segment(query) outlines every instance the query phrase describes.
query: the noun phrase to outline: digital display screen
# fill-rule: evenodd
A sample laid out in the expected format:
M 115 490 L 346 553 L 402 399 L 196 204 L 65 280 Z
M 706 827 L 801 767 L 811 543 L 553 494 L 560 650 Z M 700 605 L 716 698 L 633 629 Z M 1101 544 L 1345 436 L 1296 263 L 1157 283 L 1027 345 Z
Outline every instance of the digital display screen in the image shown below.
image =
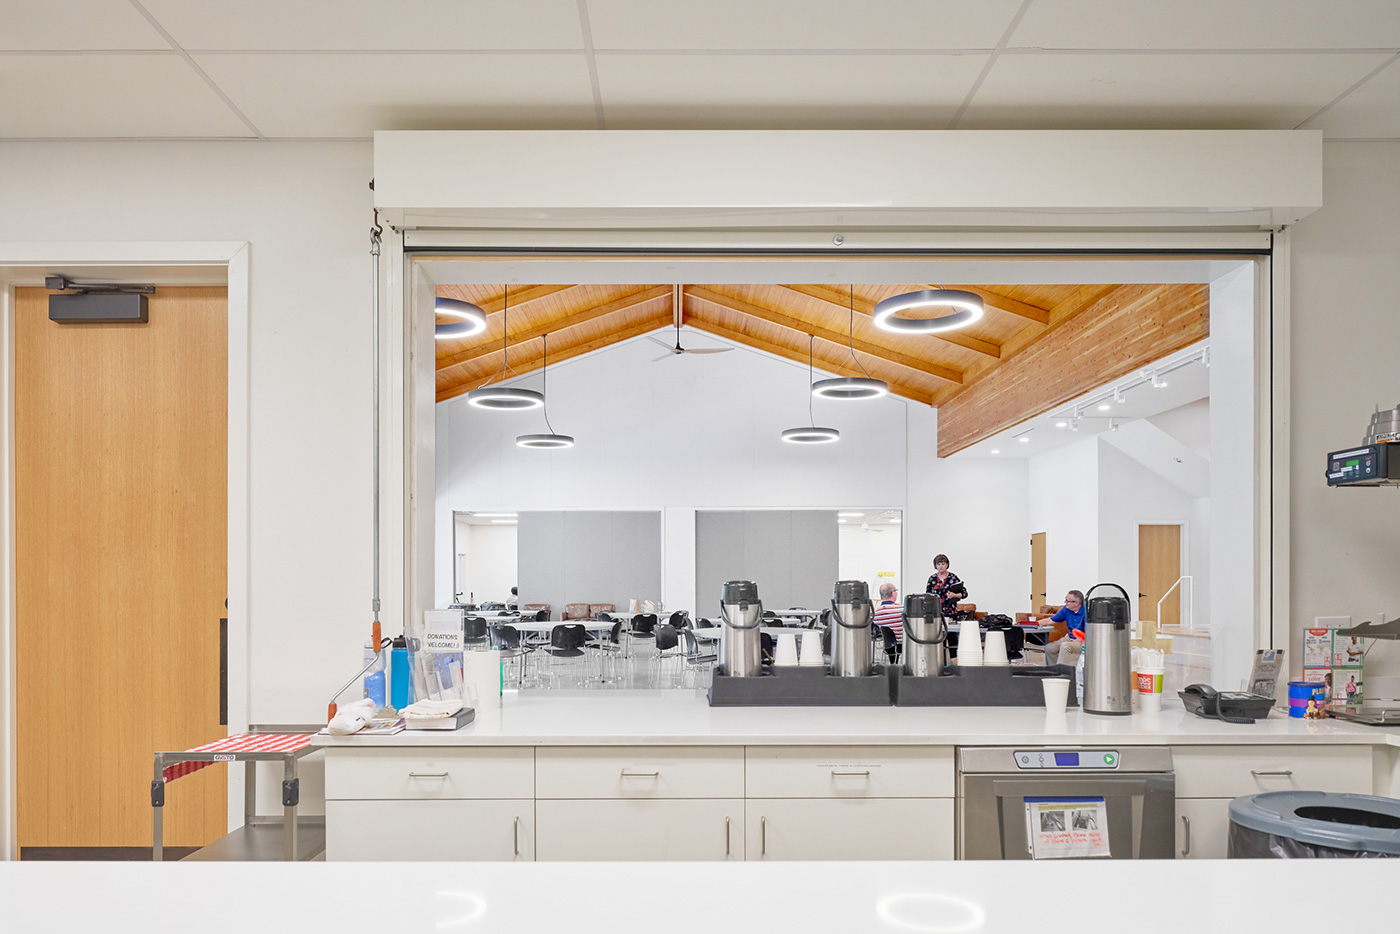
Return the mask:
M 1054 757 L 1056 766 L 1078 766 L 1080 761 L 1078 752 L 1055 752 Z
M 1359 467 L 1361 462 L 1359 458 L 1351 459 L 1345 462 L 1345 466 L 1350 467 Z

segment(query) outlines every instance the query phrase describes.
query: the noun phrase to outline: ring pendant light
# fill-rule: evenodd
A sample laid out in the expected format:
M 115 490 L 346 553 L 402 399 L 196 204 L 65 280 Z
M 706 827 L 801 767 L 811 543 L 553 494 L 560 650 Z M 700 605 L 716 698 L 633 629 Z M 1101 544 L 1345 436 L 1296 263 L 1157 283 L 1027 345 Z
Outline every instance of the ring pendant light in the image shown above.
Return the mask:
M 813 394 L 808 394 L 809 408 L 809 426 L 793 428 L 785 430 L 781 433 L 781 438 L 784 442 L 800 444 L 807 444 L 830 443 L 839 440 L 840 432 L 834 428 L 815 426 L 812 410 L 812 402 Z M 812 384 L 813 366 L 813 335 L 809 335 L 809 384 Z
M 980 319 L 984 313 L 984 302 L 980 296 L 967 291 L 941 288 L 900 294 L 881 300 L 874 308 L 873 317 L 874 325 L 886 331 L 903 334 L 927 334 L 944 332 L 964 327 Z M 906 318 L 894 317 L 900 312 L 921 308 L 952 308 L 957 310 L 950 314 L 931 318 Z
M 476 305 L 465 301 L 438 296 L 435 300 L 435 314 L 455 320 L 435 325 L 435 339 L 440 340 L 470 337 L 484 332 L 487 327 L 486 316 L 482 309 Z
M 498 385 L 494 386 L 484 385 L 467 393 L 467 403 L 475 407 L 496 410 L 522 410 L 543 407 L 544 398 L 541 393 L 531 390 Z M 510 370 L 508 363 L 508 286 L 505 293 L 502 312 L 503 316 L 503 364 L 500 378 L 504 379 Z
M 884 381 L 872 378 L 855 356 L 853 345 L 854 303 L 854 288 L 852 284 L 850 295 L 850 319 L 848 329 L 849 348 L 851 358 L 865 375 L 861 377 L 837 377 L 820 380 L 811 384 L 812 394 L 821 398 L 854 400 L 876 398 L 887 395 L 889 385 Z
M 539 449 L 555 449 L 574 447 L 574 437 L 556 433 L 549 421 L 547 411 L 547 333 L 543 337 L 543 348 L 541 373 L 542 379 L 541 406 L 548 433 L 525 434 L 517 437 L 516 442 L 519 447 Z

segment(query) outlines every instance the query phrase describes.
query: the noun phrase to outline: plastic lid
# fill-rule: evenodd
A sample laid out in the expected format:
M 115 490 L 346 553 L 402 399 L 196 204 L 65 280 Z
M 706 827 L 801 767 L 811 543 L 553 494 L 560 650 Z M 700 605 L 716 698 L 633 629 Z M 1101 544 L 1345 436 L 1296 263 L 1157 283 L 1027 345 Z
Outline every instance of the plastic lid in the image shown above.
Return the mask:
M 935 594 L 920 593 L 907 595 L 905 599 L 904 616 L 909 619 L 929 619 L 942 618 L 941 601 Z
M 1250 829 L 1310 844 L 1345 850 L 1364 851 L 1400 856 L 1400 800 L 1368 795 L 1328 793 L 1312 791 L 1284 791 L 1237 797 L 1228 806 L 1231 822 Z
M 838 604 L 847 604 L 862 603 L 869 600 L 869 589 L 866 581 L 856 580 L 843 580 L 835 583 L 833 601 Z
M 759 598 L 756 582 L 744 580 L 727 581 L 723 587 L 722 603 L 731 604 L 750 604 L 757 603 Z

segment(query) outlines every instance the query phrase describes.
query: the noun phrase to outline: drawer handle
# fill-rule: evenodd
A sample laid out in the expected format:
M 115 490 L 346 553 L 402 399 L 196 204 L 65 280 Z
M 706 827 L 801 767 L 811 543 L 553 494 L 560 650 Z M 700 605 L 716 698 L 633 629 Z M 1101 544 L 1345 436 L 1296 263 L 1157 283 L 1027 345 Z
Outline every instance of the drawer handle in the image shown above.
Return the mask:
M 841 776 L 862 777 L 870 777 L 870 770 L 830 770 L 833 777 Z
M 410 778 L 444 778 L 448 777 L 450 773 L 446 771 L 433 773 L 427 773 L 410 771 L 408 774 Z
M 760 821 L 761 839 L 760 857 L 766 857 L 766 817 L 761 817 Z
M 1273 776 L 1282 777 L 1292 776 L 1293 772 L 1289 769 L 1275 770 L 1261 770 L 1251 769 L 1251 774 L 1257 777 Z
M 1181 818 L 1183 823 L 1184 831 L 1184 845 L 1181 851 L 1181 856 L 1188 856 L 1191 849 L 1191 827 L 1189 817 L 1183 814 Z
M 731 826 L 731 818 L 727 817 L 725 819 L 725 855 L 727 859 L 731 854 L 731 836 L 730 832 Z
M 516 816 L 513 823 L 514 843 L 514 856 L 520 857 L 520 818 Z
M 624 769 L 620 772 L 622 777 L 659 777 L 659 771 L 639 771 Z

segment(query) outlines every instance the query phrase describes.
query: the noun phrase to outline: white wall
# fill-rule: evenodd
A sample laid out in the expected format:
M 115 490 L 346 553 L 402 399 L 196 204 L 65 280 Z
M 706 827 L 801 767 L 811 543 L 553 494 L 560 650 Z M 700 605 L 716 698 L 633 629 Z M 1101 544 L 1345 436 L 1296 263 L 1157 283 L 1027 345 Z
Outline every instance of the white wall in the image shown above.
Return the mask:
M 901 600 L 905 592 L 904 584 L 900 576 L 902 567 L 901 550 L 901 530 L 899 524 L 873 526 L 866 532 L 857 521 L 838 527 L 838 577 L 843 580 L 861 580 L 866 582 L 872 597 L 878 603 L 878 587 L 885 582 L 893 583 L 899 590 Z M 916 592 L 923 590 L 923 580 L 919 578 Z M 880 572 L 892 572 L 894 577 L 880 576 Z
M 1181 574 L 1191 574 L 1196 563 L 1206 558 L 1191 549 L 1195 500 L 1110 444 L 1099 444 L 1099 580 L 1118 583 L 1128 590 L 1135 618 L 1156 618 L 1156 606 L 1144 607 L 1137 595 L 1142 589 L 1139 577 L 1139 526 L 1147 524 L 1180 525 L 1182 546 Z
M 1400 320 L 1395 301 L 1400 292 L 1400 226 L 1400 142 L 1330 143 L 1325 145 L 1324 208 L 1292 229 L 1292 317 L 1290 589 L 1292 636 L 1288 649 L 1296 671 L 1302 632 L 1319 615 L 1347 615 L 1358 621 L 1400 615 L 1400 588 L 1396 585 L 1395 560 L 1400 551 L 1400 491 L 1392 489 L 1329 489 L 1322 476 L 1325 454 L 1360 443 L 1373 407 L 1400 404 L 1400 382 L 1396 378 L 1395 354 L 1400 345 Z M 1367 659 L 1368 675 L 1400 673 L 1400 643 L 1379 644 Z
M 466 528 L 469 543 L 465 577 L 457 578 L 465 602 L 506 602 L 510 596 L 510 588 L 518 585 L 517 548 L 517 526 L 491 526 L 461 524 L 458 528 Z
M 1061 604 L 1064 593 L 1072 588 L 1084 591 L 1099 581 L 1099 477 L 1098 439 L 1090 437 L 1064 447 L 1031 457 L 1029 461 L 1029 517 L 1026 556 L 1029 560 L 1029 534 L 1046 532 L 1046 603 Z

